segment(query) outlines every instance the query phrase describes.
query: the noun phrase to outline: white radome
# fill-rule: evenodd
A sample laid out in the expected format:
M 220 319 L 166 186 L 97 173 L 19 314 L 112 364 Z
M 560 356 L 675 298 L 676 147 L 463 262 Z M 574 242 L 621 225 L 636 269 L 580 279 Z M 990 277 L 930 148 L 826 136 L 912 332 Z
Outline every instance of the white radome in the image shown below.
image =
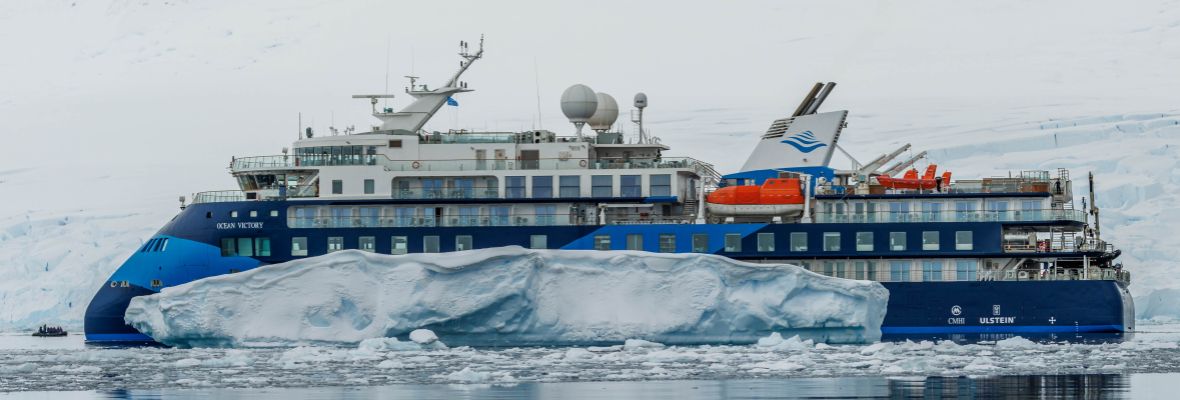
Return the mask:
M 587 122 L 593 130 L 601 132 L 608 130 L 617 120 L 619 111 L 616 100 L 608 94 L 604 93 L 597 93 L 597 107 L 595 112 Z
M 564 91 L 561 98 L 561 108 L 564 115 L 573 123 L 584 123 L 593 116 L 597 108 L 598 102 L 596 93 L 590 87 L 580 84 L 575 84 Z

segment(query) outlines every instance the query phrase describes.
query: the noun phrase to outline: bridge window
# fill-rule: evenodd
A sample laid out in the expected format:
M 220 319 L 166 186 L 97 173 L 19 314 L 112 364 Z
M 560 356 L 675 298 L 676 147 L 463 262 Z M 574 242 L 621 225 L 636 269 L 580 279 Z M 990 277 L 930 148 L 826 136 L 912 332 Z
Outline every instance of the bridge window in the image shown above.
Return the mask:
M 906 232 L 890 232 L 890 250 L 895 251 L 906 251 Z
M 362 236 L 358 238 L 358 249 L 363 251 L 370 252 L 375 252 L 375 237 L 371 236 Z
M 237 256 L 236 243 L 236 238 L 221 238 L 221 256 Z
M 757 238 L 757 250 L 760 252 L 771 252 L 775 251 L 775 244 L 774 233 L 758 233 Z
M 250 238 L 237 238 L 237 247 L 238 255 L 243 256 L 250 257 L 254 255 L 254 241 Z
M 392 236 L 391 241 L 391 254 L 397 255 L 406 254 L 408 253 L 408 241 L 406 236 Z
M 266 237 L 252 238 L 247 237 L 243 238 L 220 238 L 221 256 L 243 256 L 247 257 L 258 256 L 266 257 L 271 255 L 270 246 L 270 239 Z
M 840 251 L 841 248 L 840 243 L 841 236 L 839 232 L 825 232 L 823 235 L 823 246 L 824 251 Z
M 939 231 L 922 231 L 922 250 L 940 250 L 939 239 Z
M 741 252 L 741 241 L 742 237 L 741 234 L 731 233 L 725 235 L 725 252 Z
M 428 236 L 423 236 L 423 252 L 428 253 L 436 253 L 440 252 L 440 240 L 439 236 L 432 235 Z
M 332 187 L 331 188 L 332 194 L 342 194 L 343 190 L 343 185 L 342 180 L 332 180 L 331 183 Z
M 594 175 L 591 180 L 592 186 L 592 190 L 591 197 L 613 197 L 613 176 L 609 175 Z
M 609 235 L 595 235 L 594 238 L 594 250 L 610 250 L 611 239 Z
M 873 232 L 856 232 L 856 251 L 873 251 L 874 247 L 873 243 L 874 239 L 874 235 Z
M 473 248 L 473 240 L 472 236 L 468 235 L 457 235 L 455 238 L 455 251 L 469 250 Z
M 977 279 L 977 264 L 976 260 L 967 259 L 965 260 L 956 260 L 956 279 L 960 281 L 973 281 Z
M 956 238 L 956 250 L 973 250 L 973 231 L 957 231 L 955 236 Z
M 642 197 L 641 180 L 642 182 L 641 175 L 621 175 L 621 197 Z
M 547 240 L 547 235 L 530 235 L 530 248 L 535 249 L 548 249 Z
M 676 234 L 659 234 L 659 251 L 665 253 L 674 253 L 676 250 Z
M 805 232 L 792 232 L 790 235 L 790 251 L 795 252 L 804 252 L 808 251 L 808 234 Z
M 639 234 L 628 234 L 627 237 L 626 250 L 643 250 L 643 235 Z
M 375 194 L 375 181 L 372 179 L 364 179 L 363 184 L 364 194 Z
M 692 251 L 699 253 L 709 253 L 708 235 L 703 233 L 699 234 L 692 234 Z
M 923 281 L 942 281 L 942 260 L 922 260 L 923 276 Z
M 559 176 L 559 196 L 565 198 L 574 198 L 581 197 L 580 186 L 580 176 Z
M 336 251 L 344 250 L 343 237 L 328 237 L 327 246 L 327 252 L 330 253 Z
M 505 198 L 525 198 L 525 176 L 507 176 L 505 179 Z
M 291 256 L 308 256 L 308 241 L 307 237 L 293 237 L 291 247 Z
M 649 196 L 671 196 L 671 174 L 658 174 L 649 176 L 650 192 Z
M 532 198 L 553 198 L 553 183 L 552 176 L 534 176 L 532 179 Z

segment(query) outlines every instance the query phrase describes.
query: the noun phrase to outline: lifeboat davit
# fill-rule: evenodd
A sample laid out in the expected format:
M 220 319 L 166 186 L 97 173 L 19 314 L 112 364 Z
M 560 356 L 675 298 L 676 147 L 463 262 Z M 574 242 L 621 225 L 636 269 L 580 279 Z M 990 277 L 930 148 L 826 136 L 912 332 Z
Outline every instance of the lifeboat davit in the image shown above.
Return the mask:
M 785 216 L 802 214 L 804 199 L 799 178 L 772 178 L 767 180 L 760 186 L 734 186 L 724 187 L 710 193 L 705 200 L 710 214 L 723 217 L 738 216 Z
M 883 175 L 875 177 L 879 184 L 888 188 L 897 189 L 914 189 L 927 190 L 937 188 L 939 183 L 936 177 L 937 165 L 932 164 L 927 167 L 925 172 L 922 177 L 918 177 L 918 171 L 915 169 L 908 170 L 902 178 L 896 178 Z M 951 176 L 951 171 L 946 171 L 942 174 L 941 179 L 943 185 L 949 184 Z

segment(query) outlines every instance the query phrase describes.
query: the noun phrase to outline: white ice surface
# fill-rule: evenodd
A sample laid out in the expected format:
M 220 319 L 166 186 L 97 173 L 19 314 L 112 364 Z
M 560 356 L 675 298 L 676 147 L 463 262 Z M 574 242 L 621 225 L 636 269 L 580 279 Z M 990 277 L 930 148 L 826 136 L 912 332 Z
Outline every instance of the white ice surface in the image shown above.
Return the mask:
M 241 273 L 208 278 L 133 299 L 125 315 L 128 323 L 162 343 L 178 346 L 283 346 L 320 343 L 355 343 L 374 338 L 402 336 L 408 333 L 414 342 L 431 342 L 435 332 L 445 342 L 497 345 L 593 343 L 642 339 L 665 343 L 750 343 L 771 332 L 787 332 L 820 341 L 842 343 L 878 340 L 888 294 L 879 283 L 823 277 L 794 266 L 744 263 L 718 256 L 695 254 L 659 254 L 625 251 L 528 250 L 516 246 L 475 251 L 395 256 L 348 251 L 267 266 Z M 434 332 L 410 332 L 425 327 Z

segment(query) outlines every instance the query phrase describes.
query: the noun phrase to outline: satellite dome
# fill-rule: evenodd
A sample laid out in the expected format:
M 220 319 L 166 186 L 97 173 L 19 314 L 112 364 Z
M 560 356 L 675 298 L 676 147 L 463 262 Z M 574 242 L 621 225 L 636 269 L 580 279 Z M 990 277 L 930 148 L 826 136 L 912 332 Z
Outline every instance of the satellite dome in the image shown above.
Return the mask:
M 616 100 L 608 94 L 604 93 L 597 93 L 597 107 L 595 112 L 587 122 L 593 130 L 601 132 L 608 130 L 616 121 L 618 117 L 618 106 Z
M 637 108 L 642 109 L 647 106 L 647 95 L 641 92 L 634 95 L 634 106 Z
M 597 107 L 597 94 L 590 88 L 581 84 L 576 84 L 564 90 L 561 100 L 561 107 L 564 115 L 576 126 L 579 137 L 581 136 L 581 131 L 582 127 L 596 111 Z

